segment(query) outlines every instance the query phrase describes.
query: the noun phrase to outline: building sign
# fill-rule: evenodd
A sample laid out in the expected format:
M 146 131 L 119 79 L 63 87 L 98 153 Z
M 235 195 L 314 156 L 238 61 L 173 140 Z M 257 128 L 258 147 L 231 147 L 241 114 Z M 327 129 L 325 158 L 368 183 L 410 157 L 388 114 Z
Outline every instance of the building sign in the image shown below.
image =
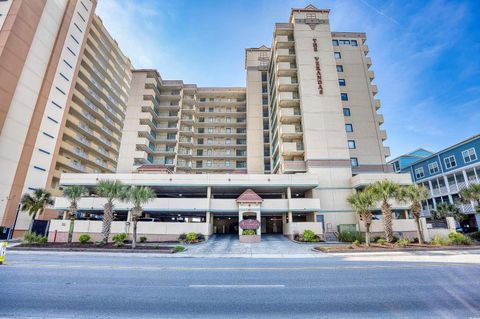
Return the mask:
M 317 81 L 319 93 L 321 96 L 323 93 L 323 87 L 321 70 L 319 61 L 319 57 L 314 57 L 315 61 L 315 65 L 316 71 Z
M 260 228 L 260 223 L 258 220 L 254 219 L 243 219 L 239 224 L 240 227 L 244 230 L 255 230 L 259 228 Z
M 317 40 L 318 39 L 313 39 L 313 48 L 316 53 L 318 51 Z

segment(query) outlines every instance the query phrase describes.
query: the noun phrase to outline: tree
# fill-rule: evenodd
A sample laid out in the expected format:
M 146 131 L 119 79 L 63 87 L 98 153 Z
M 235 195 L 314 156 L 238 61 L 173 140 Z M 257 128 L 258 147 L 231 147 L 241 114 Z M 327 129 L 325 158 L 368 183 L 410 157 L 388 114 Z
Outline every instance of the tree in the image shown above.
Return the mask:
M 121 199 L 124 188 L 123 184 L 119 181 L 115 180 L 102 180 L 97 183 L 96 189 L 96 193 L 98 196 L 106 198 L 108 200 L 104 206 L 104 210 L 102 228 L 102 234 L 103 238 L 102 240 L 103 244 L 107 244 L 110 233 L 112 220 L 113 220 L 113 210 L 114 206 L 113 201 L 116 199 Z
M 384 221 L 384 226 L 386 238 L 388 242 L 393 242 L 393 235 L 392 216 L 390 200 L 399 198 L 399 194 L 400 186 L 396 183 L 385 179 L 385 180 L 378 181 L 368 186 L 367 190 L 372 192 L 376 200 L 382 202 L 381 209 Z
M 72 243 L 74 227 L 75 218 L 77 211 L 78 206 L 78 202 L 81 197 L 87 193 L 87 189 L 83 186 L 79 185 L 71 185 L 73 186 L 68 186 L 63 189 L 63 194 L 70 202 L 69 213 L 70 221 L 70 225 L 68 235 L 68 243 Z
M 366 191 L 356 193 L 349 196 L 347 200 L 348 202 L 359 216 L 362 221 L 364 222 L 366 230 L 365 237 L 366 247 L 370 246 L 370 227 L 373 219 L 372 210 L 375 204 L 376 200 L 374 196 L 371 191 L 365 190 Z
M 46 206 L 52 205 L 55 203 L 51 197 L 51 193 L 42 188 L 38 188 L 32 193 L 27 193 L 22 196 L 21 201 L 21 210 L 27 212 L 32 219 L 32 225 L 37 215 L 42 213 Z
M 133 230 L 132 243 L 132 249 L 135 249 L 136 245 L 137 229 L 137 224 L 138 220 L 141 216 L 143 211 L 142 205 L 146 204 L 156 197 L 156 195 L 152 188 L 145 186 L 131 186 L 123 192 L 122 196 L 122 200 L 133 204 L 132 213 Z
M 444 219 L 447 217 L 452 217 L 457 221 L 459 222 L 465 220 L 467 216 L 465 214 L 461 213 L 459 208 L 456 205 L 444 202 L 438 204 L 436 210 L 432 213 L 434 219 Z
M 471 184 L 470 186 L 461 190 L 459 194 L 463 202 L 468 203 L 471 201 L 474 201 L 476 205 L 475 210 L 480 213 L 480 184 Z
M 416 184 L 400 187 L 399 198 L 401 201 L 410 203 L 410 209 L 414 217 L 417 229 L 417 233 L 419 244 L 423 244 L 423 233 L 420 222 L 422 206 L 422 202 L 428 199 L 429 195 L 429 191 L 426 187 Z

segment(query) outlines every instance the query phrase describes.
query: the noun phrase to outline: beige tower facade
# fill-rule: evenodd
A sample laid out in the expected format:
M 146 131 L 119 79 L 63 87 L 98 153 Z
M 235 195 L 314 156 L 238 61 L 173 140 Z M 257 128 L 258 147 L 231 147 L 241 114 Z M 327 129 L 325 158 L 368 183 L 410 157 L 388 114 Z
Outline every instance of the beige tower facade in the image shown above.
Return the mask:
M 185 84 L 181 81 L 164 81 L 156 70 L 134 70 L 120 152 L 118 172 L 131 172 L 140 165 L 151 164 L 160 165 L 175 173 L 245 173 L 247 165 L 246 138 L 246 94 L 244 88 L 200 88 L 195 85 Z
M 2 94 L 0 106 L 0 170 L 3 177 L 0 183 L 0 225 L 10 227 L 14 225 L 17 231 L 26 231 L 31 223 L 31 217 L 25 212 L 18 210 L 21 196 L 39 188 L 45 188 L 57 196 L 59 178 L 62 173 L 89 172 L 115 172 L 121 133 L 131 73 L 131 64 L 105 29 L 99 17 L 94 14 L 96 0 L 42 1 L 9 0 L 0 2 L 0 37 L 2 45 L 0 49 L 0 87 Z M 36 218 L 50 218 L 48 212 Z

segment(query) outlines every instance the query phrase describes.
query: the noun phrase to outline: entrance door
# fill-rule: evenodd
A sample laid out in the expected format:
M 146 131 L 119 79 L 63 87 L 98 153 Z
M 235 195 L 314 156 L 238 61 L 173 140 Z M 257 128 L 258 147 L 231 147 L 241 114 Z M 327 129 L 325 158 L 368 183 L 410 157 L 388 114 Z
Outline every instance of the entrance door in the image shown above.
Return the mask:
M 262 216 L 262 221 L 265 225 L 265 228 L 261 230 L 263 233 L 270 234 L 283 234 L 283 223 L 282 216 L 264 216 L 263 218 Z
M 238 216 L 216 216 L 215 215 L 213 224 L 214 228 L 214 233 L 217 234 L 238 234 Z

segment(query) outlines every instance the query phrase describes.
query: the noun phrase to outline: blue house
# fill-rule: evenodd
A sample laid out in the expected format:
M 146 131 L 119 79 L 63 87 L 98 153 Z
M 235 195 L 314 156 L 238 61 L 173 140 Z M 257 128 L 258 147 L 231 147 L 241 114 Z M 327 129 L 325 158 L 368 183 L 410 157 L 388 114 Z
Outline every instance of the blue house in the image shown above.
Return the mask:
M 480 215 L 475 213 L 475 203 L 461 203 L 458 193 L 464 188 L 472 184 L 480 184 L 480 134 L 474 136 L 438 152 L 417 160 L 404 167 L 400 167 L 400 172 L 410 172 L 412 179 L 415 183 L 427 187 L 430 191 L 430 197 L 425 204 L 424 208 L 427 213 L 432 210 L 435 210 L 439 203 L 446 202 L 457 205 L 463 213 L 468 214 L 468 219 L 464 224 L 473 229 L 477 228 L 480 223 Z
M 406 154 L 400 156 L 388 162 L 388 163 L 392 165 L 395 172 L 399 173 L 403 173 L 408 172 L 410 165 L 426 157 L 433 155 L 433 152 L 427 150 L 422 148 L 419 148 L 415 150 Z

